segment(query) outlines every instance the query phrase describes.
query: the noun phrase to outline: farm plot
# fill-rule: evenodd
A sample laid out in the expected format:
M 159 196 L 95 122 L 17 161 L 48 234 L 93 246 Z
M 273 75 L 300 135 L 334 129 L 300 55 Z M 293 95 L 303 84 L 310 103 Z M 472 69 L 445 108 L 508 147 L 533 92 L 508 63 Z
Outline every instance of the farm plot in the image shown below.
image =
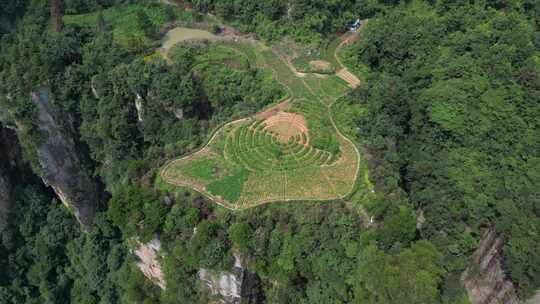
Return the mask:
M 331 122 L 330 115 L 327 108 L 320 100 L 308 99 L 302 98 L 295 101 L 291 107 L 291 111 L 298 113 L 302 113 L 306 118 L 312 141 L 312 145 L 317 148 L 333 154 L 339 154 L 339 144 L 337 138 L 337 134 Z
M 241 209 L 275 201 L 314 200 L 332 200 L 347 196 L 354 190 L 359 169 L 360 156 L 353 142 L 343 136 L 335 125 L 329 109 L 335 100 L 350 89 L 335 75 L 320 77 L 309 74 L 301 75 L 296 74 L 278 53 L 253 41 L 220 41 L 219 46 L 241 53 L 243 58 L 250 64 L 270 70 L 278 81 L 289 90 L 289 99 L 273 107 L 251 117 L 232 122 L 220 128 L 202 149 L 185 157 L 170 162 L 161 170 L 161 176 L 164 181 L 172 185 L 189 187 L 205 195 L 221 205 L 231 209 Z M 231 55 L 221 49 L 220 54 Z
M 249 64 L 248 60 L 244 54 L 234 49 L 218 43 L 210 45 L 206 52 L 203 53 L 196 56 L 195 61 L 196 61 L 196 65 L 195 69 L 203 69 L 209 65 L 220 64 L 224 64 L 234 69 L 239 70 L 246 70 L 249 68 Z
M 293 43 L 286 43 L 285 47 L 286 47 L 292 50 L 288 52 L 292 58 L 292 62 L 297 69 L 301 72 L 307 73 L 332 74 L 336 72 L 340 65 L 336 60 L 334 55 L 337 48 L 341 41 L 338 36 L 334 39 L 330 40 L 323 44 L 316 47 L 310 46 L 306 47 Z

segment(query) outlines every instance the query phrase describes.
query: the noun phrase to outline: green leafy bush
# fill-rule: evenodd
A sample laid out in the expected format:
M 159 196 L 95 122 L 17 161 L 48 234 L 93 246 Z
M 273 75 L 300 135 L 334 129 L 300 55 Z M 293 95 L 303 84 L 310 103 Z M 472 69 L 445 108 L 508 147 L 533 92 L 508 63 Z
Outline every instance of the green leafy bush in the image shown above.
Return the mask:
M 165 218 L 167 211 L 165 204 L 153 193 L 149 189 L 136 185 L 128 185 L 120 189 L 112 198 L 109 203 L 109 208 L 107 212 L 109 219 L 122 230 L 126 237 L 132 237 L 137 236 L 144 242 L 151 240 L 162 224 Z

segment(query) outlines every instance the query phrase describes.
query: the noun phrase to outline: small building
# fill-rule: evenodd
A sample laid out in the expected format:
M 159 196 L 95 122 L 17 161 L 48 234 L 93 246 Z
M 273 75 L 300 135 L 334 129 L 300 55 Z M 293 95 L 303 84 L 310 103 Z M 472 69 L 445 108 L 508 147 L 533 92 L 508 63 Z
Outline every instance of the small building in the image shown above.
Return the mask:
M 353 32 L 357 31 L 359 27 L 360 27 L 362 23 L 360 19 L 358 17 L 352 24 L 350 28 L 350 31 Z

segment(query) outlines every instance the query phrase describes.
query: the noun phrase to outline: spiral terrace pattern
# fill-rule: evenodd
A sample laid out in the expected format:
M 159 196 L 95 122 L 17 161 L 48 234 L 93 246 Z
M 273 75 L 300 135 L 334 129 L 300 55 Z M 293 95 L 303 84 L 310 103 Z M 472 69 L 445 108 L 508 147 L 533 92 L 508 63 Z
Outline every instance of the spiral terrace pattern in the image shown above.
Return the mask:
M 217 130 L 206 145 L 198 151 L 167 163 L 160 173 L 161 178 L 170 185 L 188 187 L 206 196 L 218 204 L 230 209 L 243 209 L 270 202 L 302 200 L 307 201 L 335 200 L 345 197 L 354 190 L 360 166 L 360 154 L 354 143 L 343 135 L 336 127 L 330 109 L 332 103 L 350 89 L 346 83 L 337 81 L 338 77 L 321 79 L 306 73 L 302 79 L 294 73 L 279 53 L 253 41 L 240 41 L 234 43 L 228 42 L 223 46 L 232 48 L 241 53 L 249 54 L 248 58 L 259 67 L 272 71 L 275 77 L 289 92 L 288 97 L 282 102 L 251 117 L 230 122 Z
M 311 147 L 308 143 L 307 134 L 307 129 L 303 124 L 288 121 L 292 116 L 294 118 L 300 115 L 286 113 L 280 113 L 265 121 L 255 120 L 241 125 L 227 138 L 227 142 L 225 148 L 225 156 L 253 172 L 269 170 L 290 170 L 312 166 L 320 166 L 324 164 L 328 164 L 332 159 L 332 155 L 328 152 Z M 285 143 L 280 140 L 280 134 L 271 131 L 273 126 L 283 123 L 285 118 L 292 126 L 298 127 L 298 134 L 288 137 L 288 141 Z M 271 126 L 265 123 L 270 122 Z
M 276 115 L 270 117 L 264 121 L 265 126 L 264 130 L 269 131 L 276 134 L 280 142 L 286 143 L 292 138 L 299 136 L 306 140 L 301 143 L 307 144 L 308 132 L 307 124 L 303 116 L 298 114 L 283 112 L 281 112 Z

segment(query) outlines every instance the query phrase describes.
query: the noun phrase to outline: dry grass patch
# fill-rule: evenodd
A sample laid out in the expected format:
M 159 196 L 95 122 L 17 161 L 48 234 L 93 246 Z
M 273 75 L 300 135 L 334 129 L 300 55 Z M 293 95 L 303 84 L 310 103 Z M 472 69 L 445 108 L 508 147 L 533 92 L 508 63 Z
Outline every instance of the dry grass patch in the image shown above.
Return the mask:
M 320 60 L 313 60 L 309 62 L 310 67 L 316 70 L 329 70 L 333 67 L 331 65 L 328 61 Z

